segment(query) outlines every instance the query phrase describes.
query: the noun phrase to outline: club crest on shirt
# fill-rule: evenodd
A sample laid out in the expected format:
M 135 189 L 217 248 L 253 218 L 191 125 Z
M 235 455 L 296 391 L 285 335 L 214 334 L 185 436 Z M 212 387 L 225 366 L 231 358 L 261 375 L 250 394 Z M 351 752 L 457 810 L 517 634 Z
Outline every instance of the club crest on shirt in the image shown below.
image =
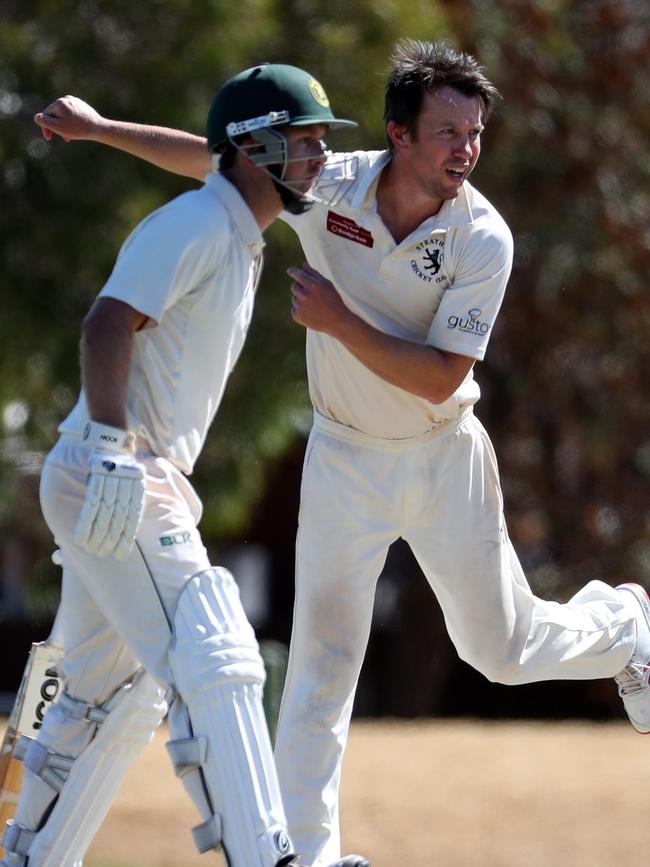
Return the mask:
M 362 227 L 353 220 L 342 216 L 332 211 L 328 211 L 327 220 L 327 230 L 332 233 L 341 237 L 355 242 L 371 248 L 374 246 L 374 239 L 370 231 Z
M 432 282 L 437 284 L 446 280 L 445 273 L 440 273 L 444 259 L 444 240 L 439 237 L 430 237 L 420 242 L 415 248 L 416 256 L 410 260 L 410 265 L 413 272 L 420 280 L 431 283 Z

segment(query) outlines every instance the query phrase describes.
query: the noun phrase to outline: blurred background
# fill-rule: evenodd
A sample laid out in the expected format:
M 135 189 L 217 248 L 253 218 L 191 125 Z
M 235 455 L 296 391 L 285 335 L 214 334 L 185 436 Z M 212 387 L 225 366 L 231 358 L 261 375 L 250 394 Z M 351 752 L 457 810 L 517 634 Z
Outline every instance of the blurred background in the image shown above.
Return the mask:
M 333 148 L 383 148 L 383 85 L 392 47 L 401 36 L 443 41 L 477 56 L 504 97 L 484 134 L 483 153 L 472 180 L 506 218 L 515 236 L 515 270 L 485 361 L 476 368 L 483 395 L 476 412 L 491 433 L 500 463 L 510 533 L 535 592 L 564 602 L 588 579 L 650 581 L 650 413 L 646 380 L 650 373 L 650 111 L 650 5 L 636 0 L 273 0 L 106 0 L 4 0 L 0 6 L 0 234 L 0 712 L 10 706 L 31 641 L 46 638 L 57 605 L 61 574 L 50 558 L 54 546 L 38 509 L 38 475 L 43 456 L 56 438 L 56 426 L 77 398 L 79 324 L 107 277 L 121 242 L 140 217 L 195 184 L 93 143 L 44 142 L 31 117 L 59 95 L 77 94 L 109 117 L 179 127 L 202 135 L 208 105 L 221 83 L 240 69 L 265 60 L 303 65 L 324 83 L 336 113 L 360 120 L 359 130 L 331 134 Z M 239 582 L 246 607 L 261 639 L 287 644 L 291 626 L 294 542 L 301 462 L 310 421 L 304 362 L 304 331 L 291 321 L 286 267 L 303 259 L 292 231 L 277 223 L 267 234 L 266 265 L 249 338 L 193 479 L 206 507 L 201 529 L 214 562 L 231 566 Z M 395 543 L 378 586 L 373 632 L 356 703 L 356 717 L 471 716 L 610 719 L 621 715 L 612 682 L 560 683 L 508 688 L 491 685 L 459 661 L 447 638 L 439 609 L 408 548 Z

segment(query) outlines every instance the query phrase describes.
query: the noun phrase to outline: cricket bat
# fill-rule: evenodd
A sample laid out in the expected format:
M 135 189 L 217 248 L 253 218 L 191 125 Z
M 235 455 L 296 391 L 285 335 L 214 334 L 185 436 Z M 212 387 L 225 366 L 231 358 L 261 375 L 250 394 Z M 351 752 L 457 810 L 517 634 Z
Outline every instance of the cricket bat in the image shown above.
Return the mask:
M 32 644 L 13 708 L 10 715 L 0 750 L 0 841 L 4 832 L 6 822 L 14 816 L 22 779 L 22 763 L 14 757 L 17 742 L 21 735 L 35 736 L 49 707 L 60 691 L 62 683 L 60 669 L 63 649 L 55 622 L 51 635 L 46 641 Z M 0 845 L 0 859 L 5 854 Z

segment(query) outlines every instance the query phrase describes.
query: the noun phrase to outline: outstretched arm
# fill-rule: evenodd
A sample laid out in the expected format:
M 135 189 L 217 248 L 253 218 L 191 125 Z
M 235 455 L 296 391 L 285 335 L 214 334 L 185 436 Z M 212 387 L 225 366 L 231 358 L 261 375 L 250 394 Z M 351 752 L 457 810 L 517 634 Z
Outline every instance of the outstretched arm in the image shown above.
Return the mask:
M 205 176 L 211 169 L 211 158 L 204 138 L 185 132 L 168 128 L 111 120 L 103 117 L 90 105 L 77 97 L 68 95 L 57 99 L 41 112 L 35 114 L 34 121 L 41 128 L 44 139 L 49 140 L 56 134 L 66 141 L 79 140 L 95 141 L 129 153 L 168 171 L 203 181 Z

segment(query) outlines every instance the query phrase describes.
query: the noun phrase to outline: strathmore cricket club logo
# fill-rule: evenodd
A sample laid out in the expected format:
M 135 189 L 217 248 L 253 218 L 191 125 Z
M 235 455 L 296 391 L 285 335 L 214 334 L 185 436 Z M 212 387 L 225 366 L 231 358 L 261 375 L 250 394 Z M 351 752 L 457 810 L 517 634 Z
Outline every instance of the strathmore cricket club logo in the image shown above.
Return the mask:
M 441 270 L 444 259 L 444 240 L 439 237 L 430 237 L 420 242 L 415 248 L 417 255 L 410 260 L 410 265 L 413 272 L 419 279 L 425 282 L 439 284 L 446 280 L 446 275 Z
M 462 332 L 477 335 L 486 335 L 490 329 L 490 325 L 480 320 L 479 318 L 482 312 L 480 308 L 472 308 L 463 316 L 450 315 L 448 318 L 447 328 L 453 330 L 458 330 Z
M 328 211 L 327 220 L 327 230 L 332 233 L 348 240 L 358 243 L 371 248 L 374 246 L 374 239 L 370 231 L 362 227 L 353 220 L 342 216 L 332 211 Z

